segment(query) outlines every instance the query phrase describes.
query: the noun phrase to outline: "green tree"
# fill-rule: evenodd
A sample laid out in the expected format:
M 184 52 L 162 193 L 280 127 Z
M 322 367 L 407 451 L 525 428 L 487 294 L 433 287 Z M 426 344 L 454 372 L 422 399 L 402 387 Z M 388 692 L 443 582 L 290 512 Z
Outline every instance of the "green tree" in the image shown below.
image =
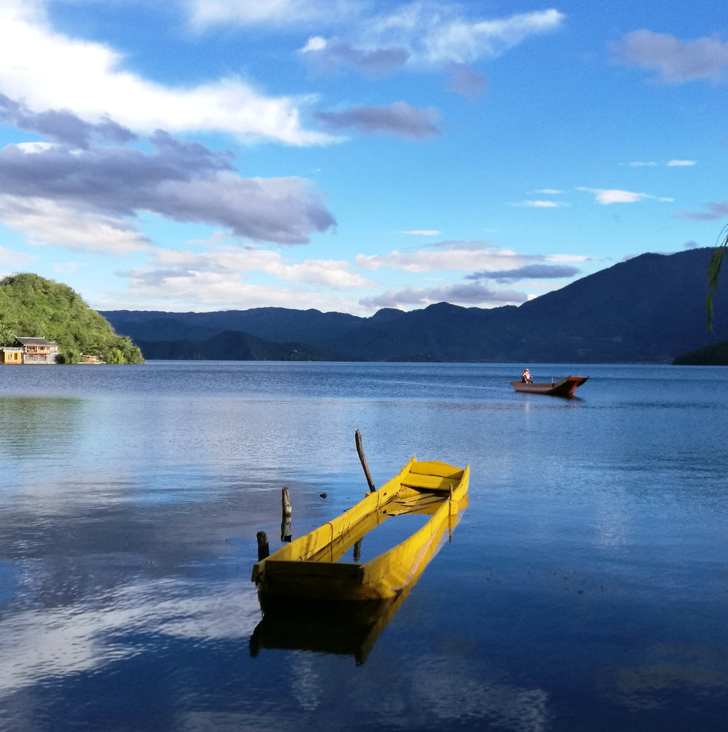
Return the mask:
M 10 345 L 14 342 L 15 336 L 12 327 L 5 323 L 0 320 L 0 346 L 6 346 Z
M 108 351 L 105 359 L 107 364 L 121 364 L 125 363 L 125 359 L 122 351 L 118 348 L 113 348 Z

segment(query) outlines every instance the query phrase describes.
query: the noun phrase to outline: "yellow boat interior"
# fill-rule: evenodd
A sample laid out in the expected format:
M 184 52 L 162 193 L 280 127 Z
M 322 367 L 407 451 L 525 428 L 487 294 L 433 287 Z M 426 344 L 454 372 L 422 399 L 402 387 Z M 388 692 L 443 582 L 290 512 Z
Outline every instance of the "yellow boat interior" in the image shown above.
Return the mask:
M 284 546 L 254 566 L 252 579 L 258 586 L 261 597 L 281 597 L 314 600 L 380 600 L 396 598 L 414 581 L 438 548 L 445 529 L 455 523 L 451 520 L 465 504 L 469 478 L 469 467 L 462 469 L 437 461 L 418 462 L 414 456 L 396 476 L 344 513 L 315 530 Z M 423 514 L 431 517 L 424 525 L 396 546 L 365 563 L 340 561 L 365 535 L 386 521 L 407 514 Z

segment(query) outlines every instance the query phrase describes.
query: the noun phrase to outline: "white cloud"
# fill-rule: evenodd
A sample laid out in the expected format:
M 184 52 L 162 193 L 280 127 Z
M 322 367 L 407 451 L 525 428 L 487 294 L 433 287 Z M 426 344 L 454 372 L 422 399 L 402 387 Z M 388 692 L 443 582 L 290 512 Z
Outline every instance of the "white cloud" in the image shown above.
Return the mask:
M 363 16 L 348 28 L 353 46 L 337 37 L 327 39 L 319 35 L 311 38 L 301 50 L 313 61 L 318 55 L 323 61 L 333 53 L 340 60 L 366 73 L 369 60 L 388 63 L 392 70 L 405 65 L 422 68 L 435 66 L 453 69 L 453 65 L 466 65 L 481 59 L 496 57 L 531 36 L 556 31 L 566 16 L 554 9 L 516 14 L 503 18 L 483 20 L 466 16 L 459 5 L 431 2 L 413 2 L 398 6 L 393 12 Z M 487 82 L 484 77 L 468 68 L 467 79 L 463 85 L 463 73 L 456 88 L 472 96 L 483 92 Z
M 337 289 L 351 289 L 375 285 L 375 282 L 352 270 L 350 262 L 340 260 L 308 260 L 298 263 L 290 263 L 278 252 L 255 248 L 242 249 L 238 247 L 226 246 L 210 252 L 196 253 L 188 250 L 168 249 L 156 250 L 154 263 L 161 266 L 194 273 L 215 272 L 223 274 L 259 271 L 273 276 L 284 281 L 300 281 L 312 284 L 318 284 Z M 170 272 L 170 277 L 176 273 Z
M 34 112 L 56 109 L 70 109 L 85 121 L 98 122 L 107 116 L 136 131 L 150 132 L 158 128 L 173 132 L 192 131 L 223 131 L 248 139 L 274 140 L 295 145 L 309 145 L 330 142 L 333 138 L 321 133 L 303 130 L 300 123 L 298 105 L 312 103 L 313 97 L 266 97 L 238 78 L 231 77 L 193 87 L 168 87 L 145 79 L 124 69 L 124 59 L 121 54 L 99 43 L 72 39 L 51 30 L 40 14 L 27 5 L 9 3 L 5 1 L 0 7 L 0 89 L 9 97 L 22 100 Z
M 580 255 L 557 254 L 544 257 L 545 261 L 557 263 L 575 263 L 582 262 L 591 261 L 591 257 Z
M 653 33 L 647 30 L 638 30 L 626 35 L 621 43 L 610 44 L 620 62 L 658 71 L 661 80 L 667 83 L 681 83 L 692 80 L 707 79 L 717 82 L 724 80 L 723 70 L 728 64 L 728 42 L 722 42 L 718 36 L 703 37 L 692 41 L 681 41 L 672 35 Z
M 628 163 L 630 166 L 635 167 L 651 166 L 655 166 L 658 164 L 655 162 L 649 162 L 636 161 Z
M 554 9 L 518 14 L 504 18 L 489 20 L 474 20 L 460 15 L 458 7 L 437 3 L 416 3 L 401 6 L 394 13 L 373 18 L 364 26 L 363 37 L 369 46 L 405 48 L 410 54 L 410 61 L 416 65 L 439 65 L 451 63 L 471 63 L 481 58 L 494 57 L 517 45 L 530 36 L 554 31 L 560 27 L 566 16 Z
M 403 231 L 399 233 L 410 235 L 417 236 L 436 236 L 441 234 L 442 232 L 438 230 L 413 230 L 409 231 Z
M 660 201 L 658 202 L 674 202 L 675 200 L 674 198 L 668 197 L 661 197 L 657 199 Z
M 131 303 L 146 309 L 158 309 L 189 310 L 191 306 L 204 310 L 227 308 L 244 309 L 258 307 L 280 307 L 306 309 L 315 308 L 324 311 L 355 312 L 359 310 L 356 304 L 348 299 L 295 288 L 250 284 L 243 281 L 240 275 L 234 272 L 209 272 L 148 270 L 136 269 L 122 274 L 129 281 L 129 290 L 123 293 L 108 293 L 109 297 L 124 303 Z
M 562 193 L 562 191 L 557 189 L 540 189 L 535 191 L 536 193 L 540 193 L 546 195 L 557 195 Z
M 513 290 L 500 290 L 491 288 L 479 282 L 470 283 L 442 284 L 436 287 L 424 288 L 410 287 L 400 291 L 391 288 L 381 295 L 361 299 L 360 304 L 367 308 L 400 308 L 408 306 L 424 306 L 435 303 L 448 302 L 452 304 L 475 305 L 486 305 L 498 306 L 508 304 L 521 304 L 527 300 L 527 294 Z
M 81 250 L 126 256 L 133 252 L 150 250 L 152 242 L 132 225 L 122 219 L 100 213 L 66 205 L 42 198 L 0 195 L 0 221 L 10 228 L 22 231 L 29 239 L 31 244 L 44 244 L 61 246 L 73 250 Z
M 673 159 L 666 164 L 670 167 L 688 167 L 696 165 L 696 161 L 690 160 L 679 160 Z
M 445 242 L 442 249 L 424 249 L 411 253 L 401 253 L 395 250 L 389 254 L 379 255 L 357 255 L 355 259 L 357 265 L 367 270 L 376 270 L 383 266 L 415 273 L 420 273 L 437 270 L 508 270 L 544 259 L 540 256 L 521 255 L 480 242 Z
M 617 203 L 631 203 L 638 202 L 645 199 L 655 198 L 655 196 L 643 193 L 638 193 L 615 189 L 596 189 L 580 187 L 576 190 L 592 193 L 596 195 L 595 202 L 603 205 L 607 205 Z
M 0 264 L 6 266 L 22 265 L 28 262 L 39 259 L 36 255 L 32 255 L 7 249 L 0 246 Z
M 553 208 L 564 207 L 569 205 L 563 202 L 557 202 L 549 200 L 525 200 L 517 203 L 512 203 L 509 205 L 520 207 L 547 208 Z

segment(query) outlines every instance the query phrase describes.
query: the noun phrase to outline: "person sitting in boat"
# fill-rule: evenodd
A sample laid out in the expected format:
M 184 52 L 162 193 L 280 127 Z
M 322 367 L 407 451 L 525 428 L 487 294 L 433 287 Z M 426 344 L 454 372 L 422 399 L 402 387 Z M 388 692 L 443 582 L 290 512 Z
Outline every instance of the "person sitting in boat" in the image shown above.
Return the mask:
M 527 368 L 523 370 L 522 379 L 522 383 L 526 383 L 529 384 L 533 383 L 532 380 L 529 369 Z

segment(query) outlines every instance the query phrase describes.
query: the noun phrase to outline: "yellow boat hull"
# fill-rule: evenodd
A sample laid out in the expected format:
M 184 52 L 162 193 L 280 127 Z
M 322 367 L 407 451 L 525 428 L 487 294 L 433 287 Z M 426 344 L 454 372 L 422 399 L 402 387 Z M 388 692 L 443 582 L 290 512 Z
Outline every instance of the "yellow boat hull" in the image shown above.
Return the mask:
M 446 527 L 451 524 L 450 517 L 458 513 L 466 498 L 469 480 L 469 466 L 463 470 L 440 462 L 419 462 L 413 457 L 396 476 L 345 513 L 306 535 L 288 544 L 254 566 L 252 579 L 257 585 L 262 596 L 317 600 L 359 601 L 395 599 L 416 579 L 434 554 Z M 363 564 L 338 561 L 352 545 L 381 522 L 403 513 L 431 513 L 430 520 L 401 544 Z

